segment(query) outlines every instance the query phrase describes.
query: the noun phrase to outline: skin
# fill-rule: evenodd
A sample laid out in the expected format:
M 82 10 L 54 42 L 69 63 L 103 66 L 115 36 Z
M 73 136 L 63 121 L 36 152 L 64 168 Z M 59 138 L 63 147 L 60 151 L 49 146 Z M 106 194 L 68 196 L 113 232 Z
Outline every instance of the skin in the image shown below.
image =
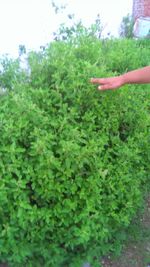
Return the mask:
M 150 66 L 148 66 L 143 68 L 131 71 L 119 76 L 107 78 L 93 78 L 89 81 L 93 84 L 98 84 L 98 90 L 107 90 L 120 88 L 122 86 L 126 84 L 143 84 L 150 83 Z

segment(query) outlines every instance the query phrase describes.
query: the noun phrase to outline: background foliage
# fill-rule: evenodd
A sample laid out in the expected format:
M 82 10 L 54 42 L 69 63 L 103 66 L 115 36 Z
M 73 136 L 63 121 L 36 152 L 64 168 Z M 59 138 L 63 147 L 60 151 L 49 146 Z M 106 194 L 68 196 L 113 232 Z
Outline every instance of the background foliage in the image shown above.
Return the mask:
M 138 85 L 126 86 L 118 91 L 99 92 L 88 82 L 91 77 L 105 77 L 118 74 L 150 64 L 150 58 L 149 41 L 121 40 L 100 40 L 98 34 L 100 29 L 93 25 L 89 30 L 79 24 L 66 34 L 64 27 L 57 35 L 56 41 L 52 42 L 44 51 L 29 53 L 28 57 L 30 76 L 23 73 L 15 64 L 10 62 L 9 72 L 5 71 L 1 74 L 1 81 L 10 91 L 0 98 L 0 152 L 1 158 L 0 167 L 0 262 L 8 262 L 10 266 L 50 266 L 61 267 L 65 266 L 76 267 L 82 266 L 83 262 L 89 262 L 94 266 L 100 266 L 100 257 L 110 252 L 119 253 L 122 243 L 125 238 L 125 230 L 131 222 L 139 207 L 141 207 L 145 190 L 149 182 L 150 164 L 150 148 L 149 135 L 150 119 L 149 115 L 150 105 L 150 85 Z M 17 73 L 14 87 L 9 86 L 14 79 L 14 73 Z
M 120 37 L 127 38 L 133 38 L 134 36 L 133 31 L 134 25 L 134 21 L 133 17 L 129 14 L 127 14 L 127 15 L 123 17 L 120 27 Z

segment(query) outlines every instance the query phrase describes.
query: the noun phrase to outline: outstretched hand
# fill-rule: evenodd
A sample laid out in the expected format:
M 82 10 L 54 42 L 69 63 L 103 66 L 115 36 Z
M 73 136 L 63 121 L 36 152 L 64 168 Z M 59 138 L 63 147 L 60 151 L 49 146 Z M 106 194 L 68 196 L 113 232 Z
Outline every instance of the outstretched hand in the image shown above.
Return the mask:
M 121 76 L 116 76 L 118 77 L 102 78 L 93 78 L 89 81 L 94 84 L 99 84 L 98 89 L 99 90 L 103 90 L 116 89 L 120 87 L 124 84 L 123 77 Z

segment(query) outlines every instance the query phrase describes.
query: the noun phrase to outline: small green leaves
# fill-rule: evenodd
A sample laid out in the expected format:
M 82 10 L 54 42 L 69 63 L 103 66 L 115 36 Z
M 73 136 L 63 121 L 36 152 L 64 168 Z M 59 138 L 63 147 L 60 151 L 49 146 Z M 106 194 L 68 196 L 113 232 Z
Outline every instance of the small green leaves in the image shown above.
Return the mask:
M 94 36 L 100 26 L 99 19 L 91 33 L 80 25 L 74 39 L 75 28 L 71 29 L 68 39 L 52 42 L 47 49 L 41 53 L 31 52 L 28 56 L 30 71 L 30 78 L 24 81 L 21 72 L 15 83 L 15 89 L 10 93 L 0 98 L 0 259 L 15 267 L 30 266 L 61 267 L 65 266 L 78 267 L 85 262 L 90 262 L 92 266 L 99 266 L 99 257 L 112 251 L 117 254 L 120 252 L 122 242 L 125 238 L 122 234 L 131 222 L 133 217 L 142 202 L 143 192 L 148 183 L 150 168 L 150 148 L 149 135 L 150 123 L 149 112 L 150 94 L 149 85 L 146 91 L 141 84 L 138 90 L 133 84 L 130 91 L 129 86 L 114 92 L 98 92 L 89 82 L 90 77 L 100 77 L 114 75 L 147 63 L 150 53 L 149 47 L 144 46 L 141 51 L 141 43 L 134 40 L 100 40 Z M 14 81 L 14 72 L 18 70 L 14 63 L 6 62 L 6 72 L 1 75 L 1 82 L 5 82 L 9 88 Z M 62 36 L 66 36 L 68 32 L 62 32 Z

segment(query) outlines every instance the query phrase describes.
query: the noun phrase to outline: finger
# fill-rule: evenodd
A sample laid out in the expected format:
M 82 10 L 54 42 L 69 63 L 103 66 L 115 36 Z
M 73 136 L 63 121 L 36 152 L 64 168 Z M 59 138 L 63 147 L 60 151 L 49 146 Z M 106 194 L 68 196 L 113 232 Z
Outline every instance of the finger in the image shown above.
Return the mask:
M 98 90 L 108 90 L 117 89 L 113 86 L 108 84 L 106 85 L 102 85 L 98 87 Z
M 90 82 L 91 80 L 91 83 L 96 84 L 104 84 L 106 81 L 106 79 L 102 78 L 91 78 Z

